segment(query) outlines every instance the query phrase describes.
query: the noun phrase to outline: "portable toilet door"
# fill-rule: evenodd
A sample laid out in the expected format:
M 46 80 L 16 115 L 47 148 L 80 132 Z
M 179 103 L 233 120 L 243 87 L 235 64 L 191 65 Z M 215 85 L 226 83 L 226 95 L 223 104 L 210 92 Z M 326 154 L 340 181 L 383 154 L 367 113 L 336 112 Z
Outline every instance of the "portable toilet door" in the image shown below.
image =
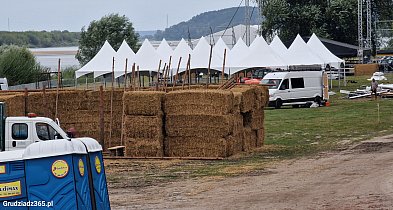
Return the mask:
M 27 203 L 27 196 L 25 178 L 25 167 L 23 159 L 23 150 L 18 150 L 15 151 L 0 152 L 0 209 L 5 210 L 11 209 L 13 210 L 17 209 L 24 210 L 29 208 L 22 205 Z
M 41 202 L 39 206 L 30 209 L 54 209 L 63 210 L 70 209 L 87 210 L 92 209 L 92 204 L 90 194 L 89 182 L 86 173 L 87 152 L 85 147 L 80 141 L 70 140 L 52 140 L 50 141 L 39 142 L 29 145 L 26 149 L 23 156 L 25 160 L 27 193 L 29 201 L 34 202 Z
M 96 208 L 100 210 L 110 210 L 110 204 L 106 177 L 103 160 L 102 149 L 101 145 L 95 140 L 91 138 L 78 138 L 84 145 L 85 143 L 88 153 L 90 165 L 89 172 L 91 173 L 94 195 L 94 199 Z

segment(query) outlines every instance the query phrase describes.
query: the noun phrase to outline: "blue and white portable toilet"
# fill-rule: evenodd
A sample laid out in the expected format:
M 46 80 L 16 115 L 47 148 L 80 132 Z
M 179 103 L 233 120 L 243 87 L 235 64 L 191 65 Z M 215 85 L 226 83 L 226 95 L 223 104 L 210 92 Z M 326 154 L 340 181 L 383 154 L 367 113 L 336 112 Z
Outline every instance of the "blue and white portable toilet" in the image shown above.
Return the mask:
M 23 159 L 23 154 L 24 150 L 17 150 L 15 151 L 0 152 L 0 209 L 6 209 L 4 210 L 13 209 L 22 209 L 20 210 L 28 209 L 28 207 L 18 206 L 23 202 L 27 202 L 27 196 L 25 180 L 25 165 Z
M 69 209 L 87 210 L 92 208 L 93 203 L 91 197 L 90 184 L 89 184 L 87 151 L 85 146 L 81 141 L 75 140 L 54 140 L 35 143 L 28 146 L 25 150 L 23 157 L 25 161 L 26 179 L 26 185 L 29 202 L 41 202 L 39 206 L 29 208 L 31 209 L 56 209 L 60 210 Z
M 93 202 L 95 202 L 95 207 L 100 210 L 110 210 L 110 204 L 106 176 L 104 166 L 102 151 L 101 145 L 95 140 L 91 138 L 78 138 L 86 147 L 88 152 L 89 160 L 89 165 L 90 169 L 89 172 L 91 173 L 94 195 Z

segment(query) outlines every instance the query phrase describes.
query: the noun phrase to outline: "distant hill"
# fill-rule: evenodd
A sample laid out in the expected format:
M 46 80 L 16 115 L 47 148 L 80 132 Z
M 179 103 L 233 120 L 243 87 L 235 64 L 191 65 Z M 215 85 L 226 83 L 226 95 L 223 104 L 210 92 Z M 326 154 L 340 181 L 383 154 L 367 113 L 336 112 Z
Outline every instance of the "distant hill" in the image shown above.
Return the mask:
M 228 25 L 234 14 L 236 14 L 232 22 L 230 26 L 235 26 L 240 24 L 244 24 L 245 20 L 245 15 L 246 7 L 240 7 L 236 13 L 237 7 L 234 8 L 222 9 L 222 10 L 206 12 L 198 15 L 187 21 L 172 26 L 168 28 L 163 31 L 158 31 L 154 36 L 146 37 L 151 39 L 158 40 L 162 40 L 162 38 L 169 40 L 179 40 L 182 38 L 188 38 L 188 29 L 190 32 L 190 38 L 195 39 L 211 34 L 212 29 L 213 33 L 224 30 Z M 259 25 L 260 17 L 259 13 L 258 8 L 251 8 L 250 11 L 253 11 L 251 19 L 251 25 Z

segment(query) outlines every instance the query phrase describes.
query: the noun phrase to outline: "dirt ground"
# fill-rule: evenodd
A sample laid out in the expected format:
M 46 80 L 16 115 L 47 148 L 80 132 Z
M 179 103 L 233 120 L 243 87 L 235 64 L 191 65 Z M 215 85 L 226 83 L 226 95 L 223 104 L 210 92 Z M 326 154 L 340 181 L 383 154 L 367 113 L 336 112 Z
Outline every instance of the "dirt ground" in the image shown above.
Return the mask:
M 283 161 L 269 165 L 263 173 L 226 178 L 201 178 L 178 180 L 171 182 L 159 183 L 142 187 L 123 186 L 119 187 L 110 183 L 109 188 L 112 209 L 393 209 L 393 136 L 374 139 L 342 151 L 323 153 L 313 157 Z

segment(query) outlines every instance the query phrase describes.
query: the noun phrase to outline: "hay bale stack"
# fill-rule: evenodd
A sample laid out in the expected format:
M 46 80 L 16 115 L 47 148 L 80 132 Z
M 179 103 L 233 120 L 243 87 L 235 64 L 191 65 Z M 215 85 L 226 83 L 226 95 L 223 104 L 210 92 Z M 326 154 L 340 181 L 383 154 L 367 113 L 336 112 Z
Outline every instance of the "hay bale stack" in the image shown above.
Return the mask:
M 133 92 L 125 92 L 123 98 L 125 105 L 125 111 L 127 115 L 133 115 L 154 116 L 161 115 L 162 113 L 162 103 L 165 93 L 161 92 L 154 91 L 148 92 L 150 91 L 137 91 Z
M 269 99 L 269 95 L 268 88 L 264 86 L 256 85 L 249 86 L 241 86 L 234 88 L 231 90 L 234 94 L 235 98 L 235 108 L 243 117 L 243 143 L 243 151 L 249 151 L 256 147 L 260 147 L 263 146 L 264 140 L 264 108 L 267 104 Z M 239 105 L 237 108 L 237 103 Z
M 5 103 L 6 105 L 6 115 L 9 116 L 24 116 L 25 114 L 25 98 L 23 94 L 2 94 L 0 97 L 0 101 Z
M 137 91 L 133 92 L 125 92 L 123 98 L 125 111 L 124 126 L 124 140 L 126 148 L 126 155 L 133 157 L 162 157 L 164 152 L 164 146 L 163 115 L 162 104 L 165 93 L 153 91 L 152 92 L 142 91 Z
M 233 104 L 234 98 L 233 94 L 229 91 L 219 90 L 186 90 L 182 91 L 174 91 L 167 94 L 165 99 L 164 106 L 164 112 L 168 114 L 185 115 L 225 115 L 231 113 L 233 110 Z
M 224 138 L 211 138 L 189 137 L 166 137 L 165 142 L 165 155 L 171 157 L 227 157 L 227 140 Z
M 234 104 L 234 97 L 231 91 L 200 89 L 202 90 L 196 90 L 174 91 L 167 94 L 164 104 L 166 137 L 165 142 L 165 153 L 167 156 L 194 157 L 226 157 L 232 154 L 237 149 L 232 149 L 230 153 L 228 147 L 230 145 L 229 140 L 234 133 L 234 131 L 239 132 L 239 122 L 235 123 Z

